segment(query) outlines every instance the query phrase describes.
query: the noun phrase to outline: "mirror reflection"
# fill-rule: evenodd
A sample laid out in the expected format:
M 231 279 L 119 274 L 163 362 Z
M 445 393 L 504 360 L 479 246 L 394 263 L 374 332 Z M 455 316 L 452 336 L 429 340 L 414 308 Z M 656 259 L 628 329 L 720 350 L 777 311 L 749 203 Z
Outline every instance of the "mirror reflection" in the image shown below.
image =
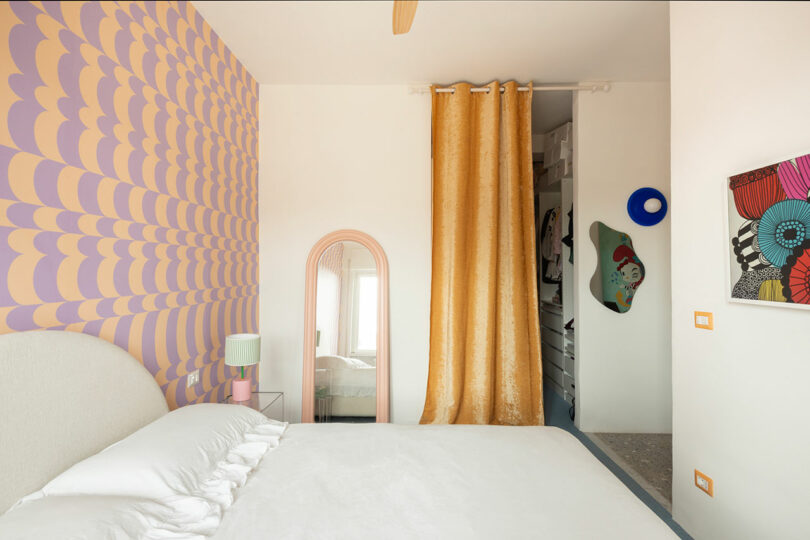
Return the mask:
M 630 310 L 637 289 L 643 281 L 645 276 L 645 267 L 634 250 L 631 237 L 626 233 L 614 229 L 597 220 L 591 227 L 591 238 L 597 250 L 597 267 L 590 283 L 590 288 L 594 297 L 607 308 L 619 313 L 624 313 Z
M 318 263 L 317 274 L 315 356 L 315 422 L 374 422 L 376 418 L 376 383 L 378 280 L 376 265 L 373 255 L 365 246 L 356 242 L 342 241 L 334 244 L 324 251 Z

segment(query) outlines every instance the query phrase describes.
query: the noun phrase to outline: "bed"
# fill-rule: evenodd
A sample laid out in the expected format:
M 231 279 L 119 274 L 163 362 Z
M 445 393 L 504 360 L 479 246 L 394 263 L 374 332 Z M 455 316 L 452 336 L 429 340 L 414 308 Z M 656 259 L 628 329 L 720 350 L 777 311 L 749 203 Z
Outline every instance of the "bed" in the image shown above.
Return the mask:
M 30 332 L 0 336 L 0 428 L 3 432 L 0 512 L 24 499 L 0 518 L 0 538 L 212 538 L 216 539 L 341 538 L 675 538 L 672 531 L 569 434 L 556 428 L 484 426 L 424 426 L 381 424 L 283 424 L 240 405 L 200 404 L 167 413 L 163 396 L 147 371 L 123 350 L 91 336 L 58 332 Z M 200 463 L 212 468 L 199 473 L 206 477 L 193 497 L 185 496 Z M 41 377 L 36 387 L 24 385 L 35 372 Z M 201 457 L 215 451 L 223 452 L 219 458 L 207 461 Z M 150 497 L 144 493 L 154 488 L 163 494 Z M 242 433 L 230 429 L 236 424 L 247 426 Z M 132 466 L 121 466 L 122 455 L 131 461 Z M 146 444 L 150 436 L 160 443 Z
M 331 417 L 376 417 L 376 393 L 377 377 L 376 368 L 359 359 L 336 356 L 318 356 L 315 361 L 316 371 L 315 375 L 316 397 L 322 394 L 331 396 Z

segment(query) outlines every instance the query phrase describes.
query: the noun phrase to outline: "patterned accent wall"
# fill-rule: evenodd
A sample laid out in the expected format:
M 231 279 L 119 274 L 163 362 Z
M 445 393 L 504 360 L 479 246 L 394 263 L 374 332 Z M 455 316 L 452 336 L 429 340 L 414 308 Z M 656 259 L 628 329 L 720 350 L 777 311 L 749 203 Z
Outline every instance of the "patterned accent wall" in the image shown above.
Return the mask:
M 224 336 L 234 332 L 257 332 L 258 282 L 257 194 L 258 84 L 188 2 L 0 2 L 0 301 L 0 333 L 38 329 L 57 329 L 95 334 L 128 350 L 152 373 L 165 392 L 170 406 L 223 399 L 237 370 L 224 366 Z M 200 383 L 186 389 L 187 373 L 200 367 Z

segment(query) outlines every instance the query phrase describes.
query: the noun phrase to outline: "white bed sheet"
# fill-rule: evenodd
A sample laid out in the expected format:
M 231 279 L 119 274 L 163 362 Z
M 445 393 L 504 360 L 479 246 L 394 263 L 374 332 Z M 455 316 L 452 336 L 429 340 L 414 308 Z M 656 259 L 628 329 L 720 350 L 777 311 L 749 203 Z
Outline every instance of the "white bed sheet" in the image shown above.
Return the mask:
M 409 426 L 386 424 L 290 424 L 280 446 L 266 455 L 226 513 L 213 539 L 358 539 L 467 538 L 628 539 L 671 539 L 677 536 L 581 445 L 573 436 L 556 428 L 479 426 Z

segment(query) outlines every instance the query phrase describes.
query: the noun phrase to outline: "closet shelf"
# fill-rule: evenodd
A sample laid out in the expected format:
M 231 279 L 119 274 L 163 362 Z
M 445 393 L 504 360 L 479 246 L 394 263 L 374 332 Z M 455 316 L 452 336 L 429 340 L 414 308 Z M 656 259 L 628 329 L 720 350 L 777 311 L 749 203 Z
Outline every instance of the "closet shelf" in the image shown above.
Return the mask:
M 572 122 L 568 122 L 546 134 L 544 137 L 544 166 L 547 170 L 546 175 L 545 185 L 551 186 L 559 182 L 564 178 L 571 177 L 573 173 L 573 126 Z

